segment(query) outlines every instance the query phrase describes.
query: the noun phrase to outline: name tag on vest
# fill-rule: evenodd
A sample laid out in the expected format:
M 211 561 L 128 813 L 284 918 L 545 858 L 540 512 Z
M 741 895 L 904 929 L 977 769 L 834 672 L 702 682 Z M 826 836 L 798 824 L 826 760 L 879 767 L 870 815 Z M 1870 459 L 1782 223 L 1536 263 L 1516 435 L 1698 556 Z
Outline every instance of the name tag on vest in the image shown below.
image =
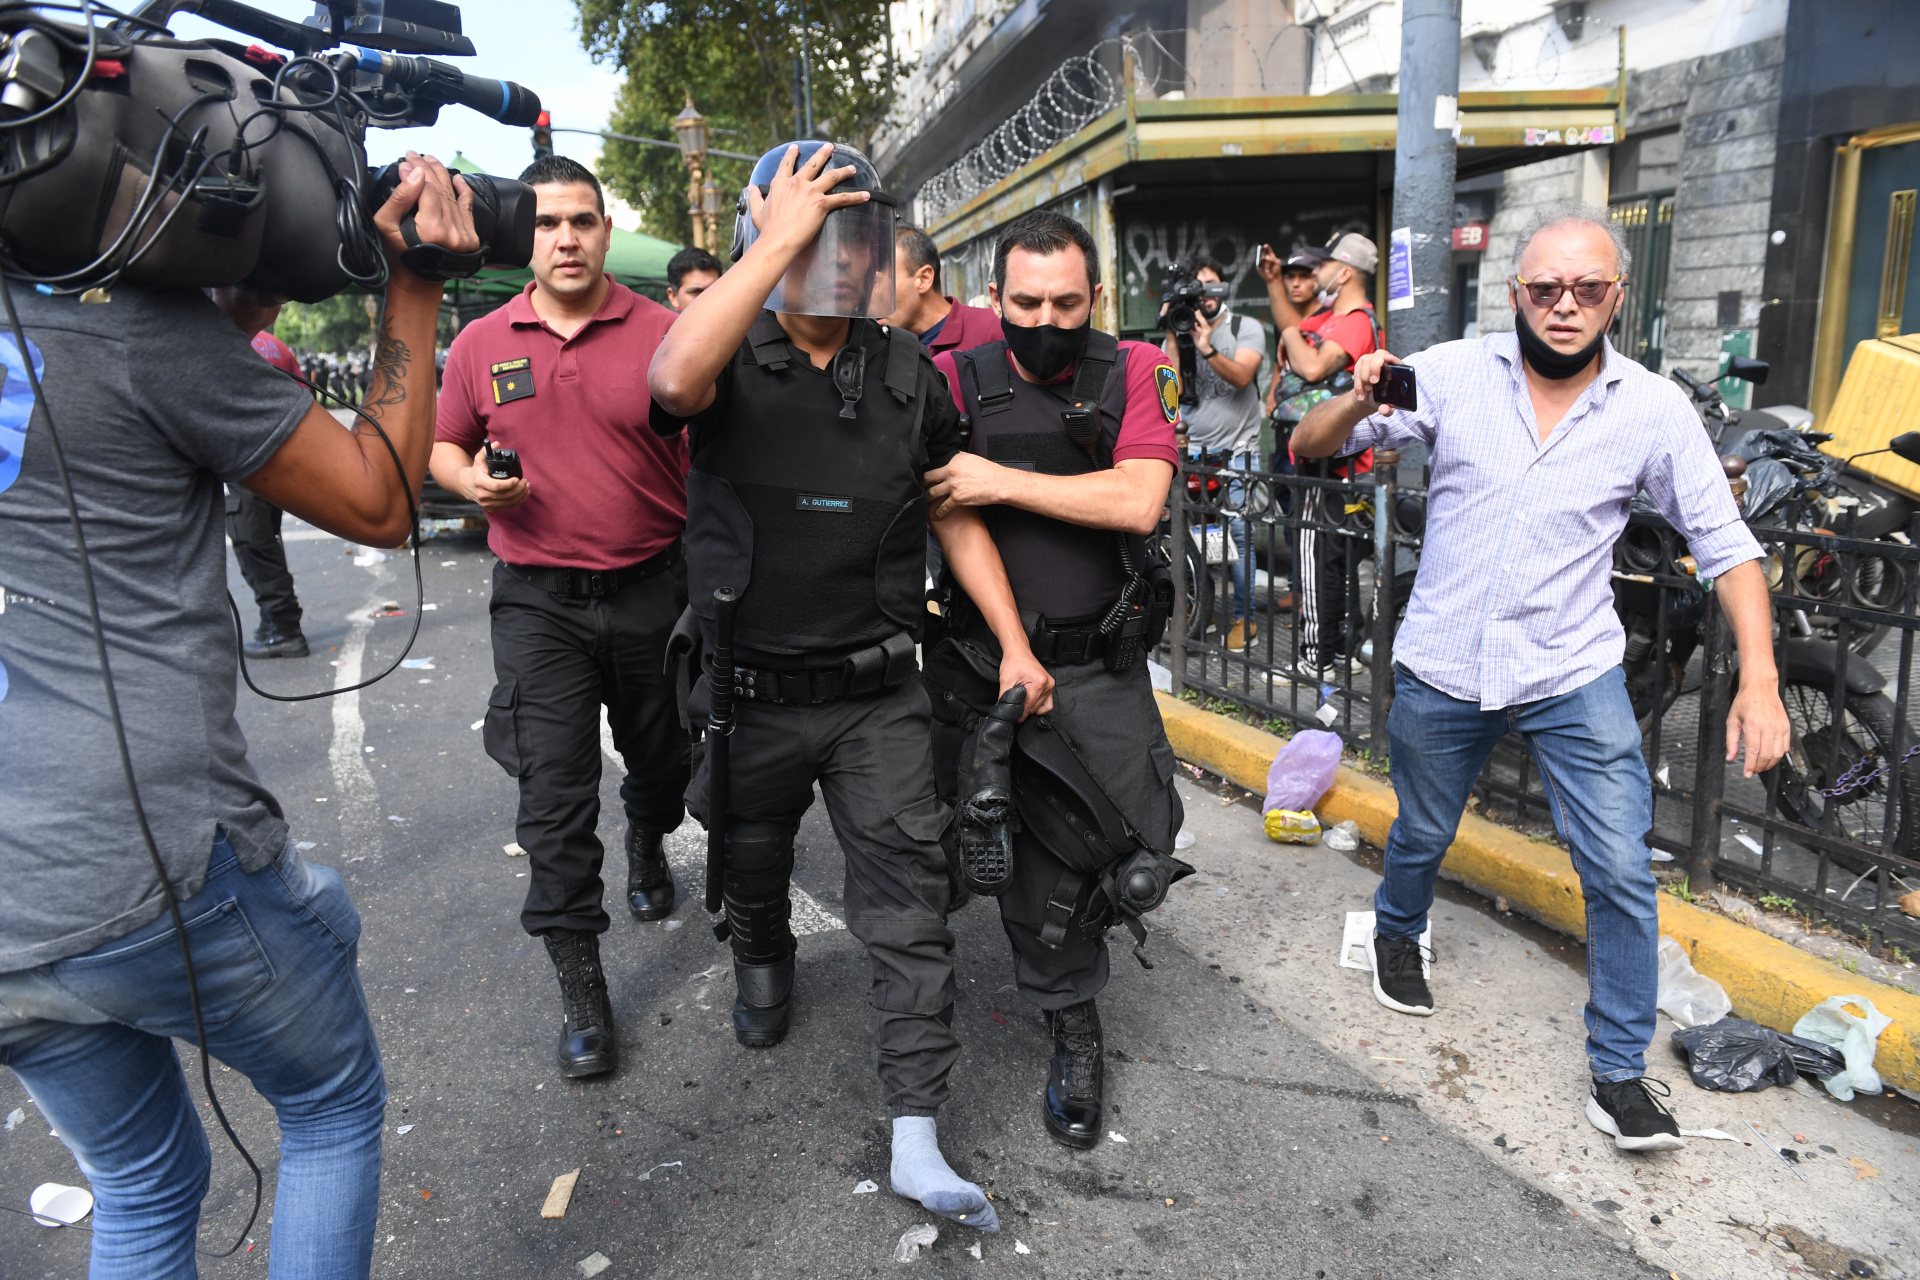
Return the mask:
M 535 392 L 529 358 L 521 358 L 493 364 L 490 368 L 495 404 L 501 405 L 533 396 Z
M 796 509 L 803 511 L 843 513 L 851 513 L 853 509 L 852 498 L 846 497 L 802 493 L 796 495 Z

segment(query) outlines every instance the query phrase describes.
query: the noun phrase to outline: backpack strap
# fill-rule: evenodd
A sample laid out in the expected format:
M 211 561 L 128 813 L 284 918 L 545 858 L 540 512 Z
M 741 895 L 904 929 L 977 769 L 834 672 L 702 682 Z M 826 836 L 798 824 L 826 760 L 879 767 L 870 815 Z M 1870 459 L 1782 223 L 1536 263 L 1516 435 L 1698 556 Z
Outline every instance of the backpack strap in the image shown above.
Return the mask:
M 1006 343 L 1001 340 L 984 344 L 967 352 L 973 371 L 981 416 L 991 416 L 1010 408 L 1014 395 L 1010 371 L 1006 357 Z
M 763 310 L 750 328 L 747 340 L 755 364 L 772 372 L 784 372 L 791 364 L 791 349 L 787 335 L 771 311 Z
M 899 403 L 904 405 L 912 399 L 918 384 L 919 366 L 925 352 L 923 344 L 903 326 L 895 325 L 888 330 L 888 355 L 884 380 L 886 387 Z

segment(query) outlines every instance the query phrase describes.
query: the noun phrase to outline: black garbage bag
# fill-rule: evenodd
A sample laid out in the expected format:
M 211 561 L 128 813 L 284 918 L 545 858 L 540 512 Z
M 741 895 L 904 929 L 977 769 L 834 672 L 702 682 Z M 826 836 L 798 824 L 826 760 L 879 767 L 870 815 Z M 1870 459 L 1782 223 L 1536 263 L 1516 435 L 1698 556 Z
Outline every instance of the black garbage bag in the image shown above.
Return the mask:
M 1689 1060 L 1689 1071 L 1694 1083 L 1704 1089 L 1732 1092 L 1758 1091 L 1776 1084 L 1790 1087 L 1800 1072 L 1816 1076 L 1834 1075 L 1845 1068 L 1844 1058 L 1834 1049 L 1819 1043 L 1767 1028 L 1743 1019 L 1729 1016 L 1707 1025 L 1675 1030 L 1671 1041 Z

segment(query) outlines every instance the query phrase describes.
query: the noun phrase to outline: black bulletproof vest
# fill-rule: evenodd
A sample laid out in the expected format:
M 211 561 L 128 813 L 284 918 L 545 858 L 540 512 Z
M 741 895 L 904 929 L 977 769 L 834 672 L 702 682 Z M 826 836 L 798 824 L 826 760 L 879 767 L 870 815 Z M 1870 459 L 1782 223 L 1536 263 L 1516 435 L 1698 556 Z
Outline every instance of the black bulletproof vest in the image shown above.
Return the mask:
M 763 311 L 732 361 L 730 396 L 717 420 L 697 430 L 689 476 L 686 542 L 690 601 L 711 632 L 714 589 L 729 585 L 742 592 L 735 641 L 743 649 L 771 655 L 805 655 L 863 648 L 906 630 L 918 635 L 923 617 L 926 510 L 922 480 L 927 461 L 921 436 L 926 395 L 940 393 L 928 357 L 913 334 L 855 319 L 847 346 L 828 370 L 817 370 L 789 342 L 771 311 Z
M 1053 475 L 1078 475 L 1110 466 L 1126 404 L 1126 352 L 1119 351 L 1115 337 L 1096 331 L 1090 334 L 1087 352 L 1070 382 L 1045 385 L 1026 382 L 1008 365 L 1005 342 L 993 341 L 955 356 L 964 405 L 972 421 L 972 451 L 1003 465 Z M 1055 622 L 1084 620 L 1107 610 L 1126 584 L 1113 531 L 1086 528 L 1009 506 L 995 505 L 981 510 L 1002 557 L 1016 601 L 1023 613 L 1038 613 Z M 1092 449 L 1070 438 L 1063 413 L 1077 410 L 1096 414 L 1098 434 Z M 1140 539 L 1128 534 L 1138 564 L 1145 563 Z

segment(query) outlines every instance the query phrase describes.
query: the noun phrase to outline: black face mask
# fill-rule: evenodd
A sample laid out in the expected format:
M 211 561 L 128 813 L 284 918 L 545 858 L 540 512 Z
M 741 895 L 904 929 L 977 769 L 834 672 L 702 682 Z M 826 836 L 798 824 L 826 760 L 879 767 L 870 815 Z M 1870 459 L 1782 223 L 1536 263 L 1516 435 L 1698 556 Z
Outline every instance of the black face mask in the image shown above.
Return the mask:
M 1003 333 L 1009 349 L 1025 370 L 1044 382 L 1057 378 L 1076 362 L 1085 351 L 1091 329 L 1090 316 L 1088 322 L 1076 328 L 1062 328 L 1052 325 L 1022 326 L 1003 321 Z
M 1551 346 L 1533 330 L 1524 313 L 1515 310 L 1515 328 L 1521 353 L 1527 364 L 1543 377 L 1553 380 L 1563 380 L 1576 375 L 1588 367 L 1600 350 L 1605 337 L 1605 328 L 1585 347 L 1574 354 L 1566 354 Z

